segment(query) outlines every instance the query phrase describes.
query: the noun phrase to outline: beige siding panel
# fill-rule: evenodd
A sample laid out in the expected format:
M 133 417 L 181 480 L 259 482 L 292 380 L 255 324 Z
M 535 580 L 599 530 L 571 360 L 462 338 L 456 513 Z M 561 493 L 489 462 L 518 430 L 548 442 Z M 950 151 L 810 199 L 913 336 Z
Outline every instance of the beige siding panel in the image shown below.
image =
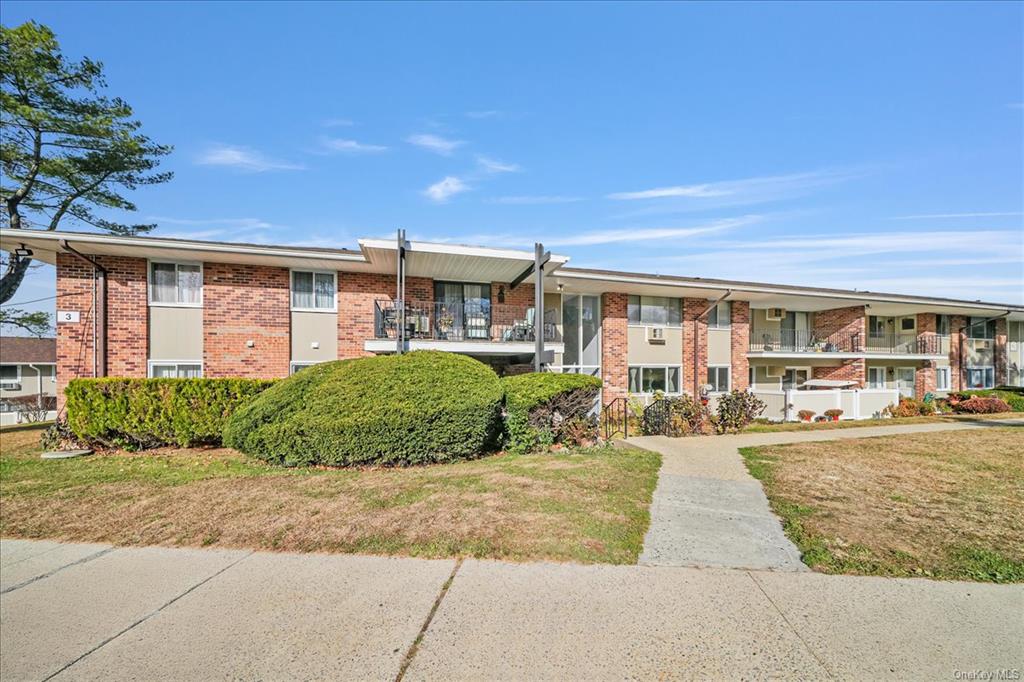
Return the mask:
M 767 321 L 766 318 L 767 311 L 764 309 L 751 309 L 751 329 L 760 332 L 765 332 L 771 334 L 778 335 L 781 328 L 781 321 Z
M 27 364 L 21 364 L 21 371 L 20 388 L 12 390 L 8 389 L 0 389 L 0 399 L 7 398 L 13 398 L 38 395 L 40 391 L 40 372 L 42 376 L 41 388 L 43 396 L 55 396 L 57 384 L 53 380 L 55 365 L 35 365 L 35 370 Z
M 325 313 L 293 311 L 291 315 L 291 360 L 298 362 L 322 362 L 338 359 L 337 332 L 338 316 L 336 312 Z M 314 344 L 318 344 L 318 348 L 313 348 Z
M 190 360 L 203 361 L 203 308 L 196 308 L 149 306 L 150 360 Z
M 647 326 L 629 326 L 627 331 L 628 351 L 628 364 L 633 366 L 642 365 L 682 365 L 682 328 L 664 327 L 665 343 L 649 343 L 646 338 Z
M 731 365 L 731 330 L 727 329 L 709 329 L 707 342 L 708 344 L 707 355 L 708 365 Z

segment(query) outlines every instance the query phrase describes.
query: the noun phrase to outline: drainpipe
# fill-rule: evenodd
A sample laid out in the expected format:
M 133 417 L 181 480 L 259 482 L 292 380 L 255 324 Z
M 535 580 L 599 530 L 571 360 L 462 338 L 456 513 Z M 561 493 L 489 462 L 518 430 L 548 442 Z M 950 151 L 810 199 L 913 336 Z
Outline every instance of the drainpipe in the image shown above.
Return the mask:
M 94 259 L 83 254 L 71 247 L 67 240 L 61 240 L 59 243 L 64 250 L 84 262 L 92 266 L 94 275 L 93 288 L 93 347 L 94 354 L 93 363 L 93 377 L 102 377 L 107 376 L 107 308 L 108 290 L 107 279 L 108 271 Z M 97 284 L 96 276 L 99 272 L 99 297 L 96 288 Z
M 958 370 L 960 377 L 960 391 L 967 390 L 964 386 L 965 382 L 964 352 L 964 330 L 970 327 L 985 325 L 989 322 L 1008 317 L 1012 311 L 1006 311 L 1005 313 L 985 319 L 980 322 L 973 325 L 969 323 L 970 316 L 968 316 L 968 324 L 961 326 L 958 330 Z M 993 370 L 996 371 L 996 363 L 995 352 L 996 348 L 995 339 L 993 339 Z M 995 376 L 993 379 L 995 385 Z
M 28 367 L 35 371 L 37 375 L 37 407 L 41 408 L 42 404 L 42 380 L 41 369 L 35 366 L 34 364 L 28 363 Z
M 698 333 L 698 321 L 704 317 L 721 302 L 728 298 L 733 293 L 730 288 L 720 297 L 713 302 L 693 320 L 694 330 L 693 356 L 694 386 L 694 398 L 698 400 L 700 391 L 699 390 L 700 383 L 697 374 L 697 366 L 699 342 Z

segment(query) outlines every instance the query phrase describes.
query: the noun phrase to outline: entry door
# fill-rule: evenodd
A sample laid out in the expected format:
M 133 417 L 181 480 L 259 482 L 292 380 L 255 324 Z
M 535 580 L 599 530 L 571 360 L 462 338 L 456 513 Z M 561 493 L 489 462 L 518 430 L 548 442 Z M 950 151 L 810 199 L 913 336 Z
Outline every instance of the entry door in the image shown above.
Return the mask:
M 886 389 L 886 367 L 868 367 L 868 387 L 874 389 Z
M 914 367 L 900 367 L 895 369 L 898 383 L 898 388 L 901 396 L 910 397 L 914 397 L 915 373 Z

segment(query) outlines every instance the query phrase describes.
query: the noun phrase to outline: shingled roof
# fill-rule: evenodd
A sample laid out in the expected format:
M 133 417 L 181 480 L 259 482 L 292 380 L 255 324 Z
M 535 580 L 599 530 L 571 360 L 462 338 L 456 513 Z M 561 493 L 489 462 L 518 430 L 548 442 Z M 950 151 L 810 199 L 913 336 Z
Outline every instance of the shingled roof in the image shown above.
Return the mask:
M 9 364 L 56 363 L 56 338 L 41 338 L 2 336 L 0 340 L 0 363 Z

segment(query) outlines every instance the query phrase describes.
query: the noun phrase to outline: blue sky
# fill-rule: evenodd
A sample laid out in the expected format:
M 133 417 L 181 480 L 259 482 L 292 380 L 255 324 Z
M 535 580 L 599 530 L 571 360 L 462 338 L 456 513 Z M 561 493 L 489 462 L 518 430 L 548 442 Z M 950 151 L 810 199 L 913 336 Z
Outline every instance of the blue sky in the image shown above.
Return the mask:
M 156 235 L 353 247 L 358 237 L 389 235 L 404 226 L 412 238 L 529 247 L 536 239 L 572 258 L 571 265 L 959 297 L 1021 303 L 1024 293 L 1024 3 L 783 4 L 501 4 L 45 3 L 5 2 L 5 26 L 33 19 L 54 28 L 68 56 L 88 55 L 105 63 L 110 92 L 131 102 L 150 137 L 176 147 L 166 166 L 177 174 L 170 183 L 135 193 L 140 218 L 159 223 Z M 52 293 L 53 269 L 38 269 L 16 298 L 22 300 Z

